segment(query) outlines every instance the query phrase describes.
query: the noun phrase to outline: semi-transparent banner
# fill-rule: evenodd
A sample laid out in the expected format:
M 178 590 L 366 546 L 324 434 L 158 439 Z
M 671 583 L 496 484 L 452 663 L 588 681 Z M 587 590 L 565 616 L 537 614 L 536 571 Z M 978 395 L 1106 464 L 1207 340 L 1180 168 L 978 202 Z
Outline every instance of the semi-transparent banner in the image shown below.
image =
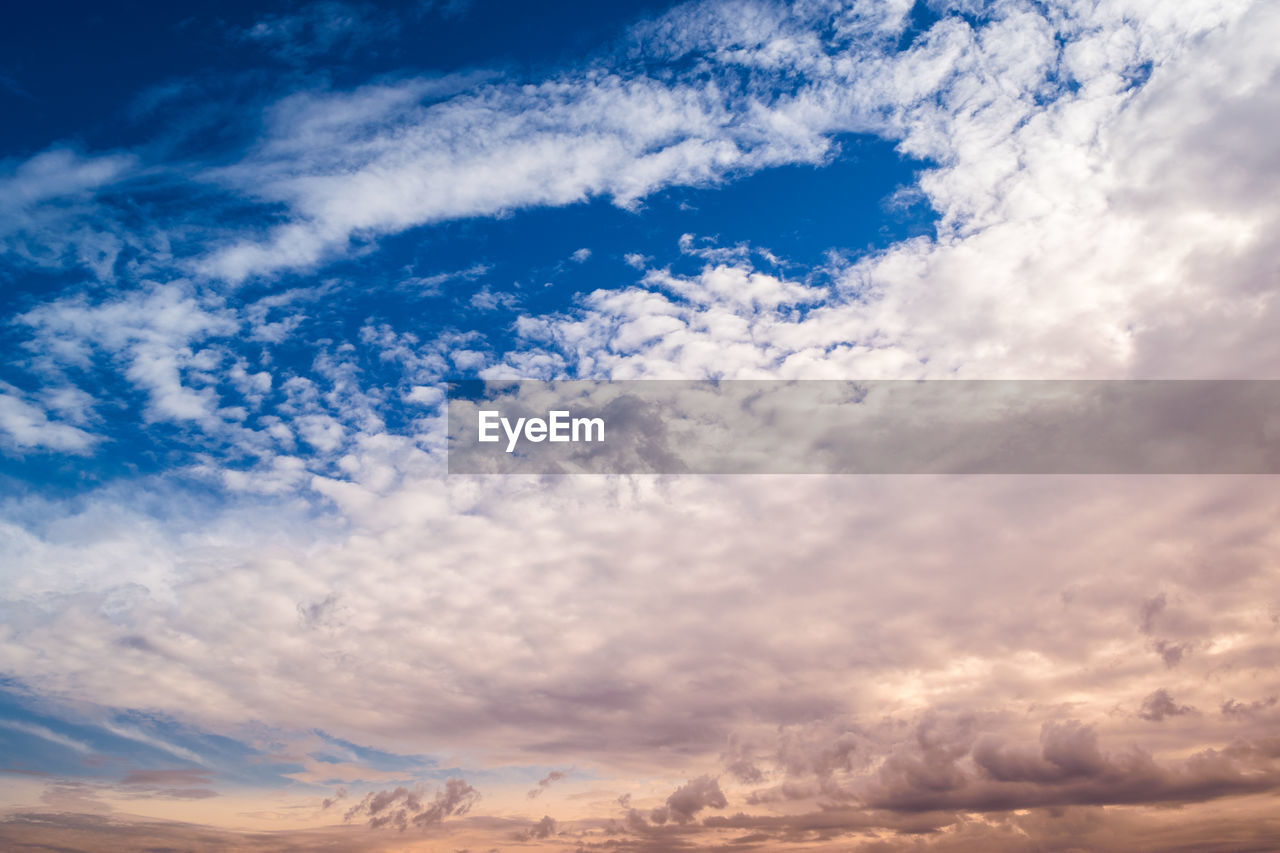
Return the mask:
M 449 472 L 453 474 L 1104 474 L 1280 474 L 1280 380 L 974 381 L 713 380 L 533 381 L 452 382 L 448 395 Z

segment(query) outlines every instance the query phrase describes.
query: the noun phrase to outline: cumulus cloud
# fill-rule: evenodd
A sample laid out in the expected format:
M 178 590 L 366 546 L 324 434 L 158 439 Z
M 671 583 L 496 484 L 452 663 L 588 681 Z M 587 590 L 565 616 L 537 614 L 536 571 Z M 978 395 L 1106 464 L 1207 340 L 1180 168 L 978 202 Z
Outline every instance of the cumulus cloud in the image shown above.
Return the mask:
M 1277 360 L 1270 329 L 1273 300 L 1263 285 L 1276 263 L 1272 245 L 1258 237 L 1274 229 L 1280 210 L 1253 190 L 1276 181 L 1280 170 L 1258 163 L 1249 187 L 1213 177 L 1242 173 L 1232 147 L 1205 140 L 1203 127 L 1230 127 L 1231 145 L 1269 152 L 1267 123 L 1243 118 L 1268 114 L 1277 65 L 1264 46 L 1276 16 L 1259 5 L 1233 7 L 1220 28 L 1184 43 L 1176 26 L 1204 27 L 1208 18 L 1126 20 L 1119 10 L 1105 4 L 1084 8 L 1055 34 L 1067 45 L 1059 51 L 1049 21 L 1011 6 L 978 31 L 951 19 L 935 27 L 917 49 L 898 60 L 925 86 L 913 93 L 886 85 L 903 150 L 939 163 L 922 176 L 919 187 L 940 215 L 938 239 L 913 238 L 836 271 L 830 284 L 789 281 L 728 250 L 714 249 L 700 275 L 650 274 L 640 287 L 595 292 L 580 310 L 559 318 L 528 316 L 520 322 L 528 341 L 565 354 L 563 372 L 619 378 L 720 376 L 847 377 L 1269 377 Z M 769 284 L 774 295 L 764 303 L 744 298 L 749 280 Z M 1162 181 L 1157 174 L 1186 174 L 1183 161 L 1196 162 L 1195 180 Z M 1142 86 L 1134 86 L 1133 72 L 1160 58 Z M 1221 60 L 1238 72 L 1202 74 Z M 1049 85 L 1052 79 L 1070 79 L 1074 86 Z M 691 235 L 680 245 L 695 250 Z
M 1044 724 L 1038 751 L 1009 749 L 987 740 L 972 748 L 965 738 L 921 739 L 919 747 L 891 755 L 866 799 L 871 806 L 897 811 L 930 811 L 948 808 L 969 811 L 999 811 L 1045 805 L 1193 802 L 1233 795 L 1274 790 L 1280 782 L 1280 769 L 1275 764 L 1276 744 L 1265 739 L 1255 743 L 1237 743 L 1223 749 L 1206 749 L 1170 766 L 1163 766 L 1139 749 L 1104 756 L 1093 728 L 1072 720 Z M 965 772 L 957 762 L 970 753 L 980 772 L 977 776 Z
M 674 791 L 666 800 L 664 820 L 668 818 L 682 824 L 690 822 L 705 808 L 722 809 L 728 805 L 727 799 L 721 790 L 717 779 L 710 776 L 702 776 L 691 780 Z

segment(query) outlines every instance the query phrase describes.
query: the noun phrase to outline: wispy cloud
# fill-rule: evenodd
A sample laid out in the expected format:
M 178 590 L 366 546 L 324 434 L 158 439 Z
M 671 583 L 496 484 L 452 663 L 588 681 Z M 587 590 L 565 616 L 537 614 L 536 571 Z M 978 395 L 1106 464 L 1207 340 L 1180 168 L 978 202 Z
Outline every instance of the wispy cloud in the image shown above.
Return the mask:
M 366 4 L 340 2 L 336 0 L 323 0 L 302 6 L 298 11 L 265 15 L 253 24 L 235 32 L 234 37 L 241 41 L 259 45 L 288 62 L 300 62 L 333 53 L 347 54 L 365 45 L 394 37 L 400 29 L 401 23 L 396 12 Z
M 59 733 L 41 725 L 18 720 L 0 720 L 0 727 L 36 737 L 81 753 L 89 753 L 93 751 L 89 745 L 81 741 Z

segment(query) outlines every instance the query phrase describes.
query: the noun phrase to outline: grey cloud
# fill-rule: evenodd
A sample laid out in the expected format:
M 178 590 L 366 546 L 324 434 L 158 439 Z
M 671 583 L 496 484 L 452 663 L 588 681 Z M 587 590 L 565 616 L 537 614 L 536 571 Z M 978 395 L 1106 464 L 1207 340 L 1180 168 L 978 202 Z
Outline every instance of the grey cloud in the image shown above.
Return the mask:
M 980 739 L 971 754 L 979 773 L 971 776 L 959 761 L 971 753 L 963 740 L 890 757 L 873 785 L 861 796 L 869 807 L 900 812 L 928 812 L 937 810 L 994 811 L 1050 806 L 1179 803 L 1201 802 L 1236 795 L 1267 792 L 1280 788 L 1280 768 L 1275 761 L 1276 746 L 1271 740 L 1241 741 L 1222 749 L 1206 748 L 1186 759 L 1162 764 L 1136 747 L 1121 752 L 1103 753 L 1093 728 L 1072 720 L 1043 726 L 1038 750 L 1021 749 Z
M 1277 704 L 1277 696 L 1271 696 L 1264 700 L 1255 700 L 1244 702 L 1233 699 L 1229 699 L 1223 702 L 1220 709 L 1223 716 L 1234 718 L 1252 719 L 1265 712 L 1275 708 Z
M 752 745 L 738 736 L 730 739 L 728 747 L 720 756 L 720 760 L 725 769 L 729 773 L 738 781 L 744 784 L 758 784 L 764 781 L 765 775 L 761 769 L 757 766 Z
M 678 823 L 687 823 L 693 820 L 699 812 L 707 808 L 722 809 L 728 805 L 727 800 L 719 785 L 718 780 L 710 776 L 701 776 L 689 781 L 671 794 L 666 801 L 666 809 L 671 819 Z
M 1105 766 L 1105 761 L 1098 747 L 1096 733 L 1092 728 L 1075 721 L 1063 723 L 1046 723 L 1041 734 L 1041 748 L 1038 753 L 1006 750 L 999 743 L 988 740 L 979 742 L 972 752 L 975 764 L 989 777 L 998 781 L 1017 782 L 1055 783 L 1075 778 L 1097 775 Z
M 1191 648 L 1190 644 L 1174 642 L 1165 638 L 1154 642 L 1154 649 L 1163 661 L 1167 668 L 1172 669 L 1181 663 L 1186 654 Z
M 120 782 L 119 786 L 129 797 L 191 800 L 212 798 L 217 796 L 217 792 L 209 787 L 213 783 L 212 775 L 208 770 L 194 769 L 139 770 L 130 771 Z
M 347 810 L 343 819 L 349 822 L 358 818 L 367 818 L 368 827 L 375 829 L 390 827 L 403 832 L 410 826 L 425 827 L 440 823 L 447 817 L 466 815 L 480 798 L 479 792 L 461 778 L 449 778 L 433 798 L 427 799 L 425 787 L 408 788 L 403 786 L 367 794 L 361 801 Z
M 516 835 L 517 839 L 522 840 L 526 840 L 545 839 L 550 838 L 556 834 L 557 826 L 557 822 L 549 816 L 545 816 L 523 832 Z
M 568 772 L 557 770 L 552 770 L 547 776 L 537 782 L 538 787 L 528 791 L 527 796 L 530 800 L 539 796 L 549 787 L 556 782 L 566 778 Z
M 1024 812 L 985 816 L 983 820 L 966 820 L 953 814 L 901 815 L 836 808 L 788 816 L 738 815 L 708 818 L 708 827 L 755 831 L 768 837 L 772 847 L 811 844 L 815 838 L 831 841 L 839 838 L 839 849 L 871 853 L 890 853 L 903 850 L 957 853 L 1014 853 L 1027 850 L 1029 842 L 1050 849 L 1085 849 L 1117 853 L 1138 849 L 1175 850 L 1179 849 L 1218 850 L 1266 849 L 1270 837 L 1280 828 L 1280 820 L 1262 815 L 1249 822 L 1235 821 L 1210 805 L 1152 812 L 1073 806 L 1031 809 Z
M 1138 713 L 1141 718 L 1153 722 L 1159 722 L 1169 717 L 1178 716 L 1193 713 L 1195 709 L 1190 706 L 1177 704 L 1168 690 L 1164 688 L 1160 688 L 1144 698 Z
M 1167 601 L 1166 594 L 1162 592 L 1144 600 L 1140 608 L 1140 619 L 1139 632 L 1150 635 L 1154 629 L 1155 619 L 1166 609 Z
M 128 786 L 145 786 L 189 784 L 208 784 L 210 780 L 210 772 L 202 769 L 174 769 L 172 770 L 134 770 L 125 776 L 120 784 Z
M 53 849 L 77 853 L 135 853 L 139 851 L 214 850 L 230 853 L 305 853 L 324 849 L 350 851 L 354 853 L 393 853 L 403 850 L 403 839 L 396 835 L 363 831 L 356 827 L 322 827 L 289 831 L 247 832 L 188 822 L 150 820 L 122 815 L 98 815 L 60 811 L 23 811 L 8 814 L 0 824 L 0 847 L 7 849 Z M 476 844 L 472 849 L 491 850 L 510 837 L 510 822 L 477 822 L 473 832 L 490 843 Z

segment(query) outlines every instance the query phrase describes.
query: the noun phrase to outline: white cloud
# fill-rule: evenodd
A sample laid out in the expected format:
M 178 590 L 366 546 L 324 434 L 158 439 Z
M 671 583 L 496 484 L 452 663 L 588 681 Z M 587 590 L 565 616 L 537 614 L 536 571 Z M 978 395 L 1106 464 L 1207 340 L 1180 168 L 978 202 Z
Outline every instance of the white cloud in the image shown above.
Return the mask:
M 89 453 L 100 438 L 75 426 L 50 420 L 46 411 L 35 404 L 24 399 L 17 389 L 0 382 L 0 441 L 19 450 L 42 449 L 79 454 Z M 61 399 L 69 400 L 76 396 L 75 389 L 61 389 Z
M 0 163 L 0 256 L 40 267 L 59 267 L 68 262 L 90 269 L 99 279 L 112 280 L 118 256 L 128 244 L 138 239 L 108 217 L 104 219 L 94 203 L 98 194 L 137 172 L 138 158 L 129 154 L 106 154 L 88 157 L 70 148 L 54 146 L 27 159 Z
M 8 163 L 0 181 L 0 224 L 11 225 L 20 212 L 29 211 L 37 205 L 54 200 L 72 197 L 81 197 L 117 180 L 135 164 L 135 158 L 124 154 L 85 157 L 70 149 L 55 147 L 40 153 L 25 161 L 15 164 Z
M 493 215 L 536 205 L 565 205 L 604 195 L 629 208 L 657 189 L 674 184 L 711 184 L 736 174 L 785 163 L 821 161 L 831 153 L 834 132 L 885 129 L 874 81 L 887 44 L 878 38 L 846 41 L 842 61 L 828 55 L 820 41 L 800 28 L 828 16 L 818 8 L 813 19 L 788 15 L 782 39 L 800 40 L 792 59 L 814 49 L 821 59 L 791 69 L 822 75 L 794 94 L 774 94 L 776 65 L 758 63 L 747 81 L 737 82 L 716 64 L 739 65 L 743 56 L 719 57 L 697 70 L 713 74 L 712 82 L 636 76 L 609 70 L 605 61 L 535 83 L 485 82 L 479 76 L 403 80 L 341 93 L 316 92 L 291 96 L 274 106 L 268 116 L 269 136 L 249 158 L 208 176 L 233 188 L 288 207 L 292 217 L 263 239 L 243 240 L 216 250 L 197 265 L 203 273 L 237 282 L 249 276 L 311 266 L 346 249 L 350 242 L 449 219 Z M 889 11 L 885 20 L 901 25 L 901 12 Z M 662 45 L 649 39 L 646 44 L 660 53 Z M 753 50 L 772 50 L 773 42 Z
M 679 247 L 709 262 L 700 275 L 649 274 L 641 287 L 597 291 L 564 317 L 524 317 L 517 327 L 532 341 L 545 343 L 581 375 L 639 376 L 932 377 L 1270 377 L 1276 372 L 1275 301 L 1266 284 L 1277 260 L 1273 242 L 1264 238 L 1280 225 L 1280 167 L 1271 162 L 1275 82 L 1280 65 L 1265 46 L 1280 26 L 1275 13 L 1259 6 L 1229 9 L 1223 25 L 1193 41 L 1163 30 L 1167 19 L 1126 18 L 1106 5 L 1082 11 L 1060 56 L 1043 18 L 1012 12 L 978 33 L 948 23 L 902 62 L 918 82 L 933 65 L 938 95 L 905 102 L 897 116 L 906 149 L 941 162 L 920 181 L 929 201 L 942 214 L 938 239 L 909 239 L 859 262 L 830 270 L 831 283 L 807 284 L 755 270 L 749 248 L 705 246 L 686 234 Z M 1040 98 L 1047 67 L 1072 77 L 1079 88 Z M 1148 83 L 1133 91 L 1125 75 L 1145 57 L 1156 63 Z
M 267 14 L 252 25 L 232 34 L 239 41 L 259 45 L 286 61 L 300 63 L 329 54 L 349 55 L 358 48 L 395 36 L 402 26 L 399 16 L 392 11 L 368 5 L 339 2 L 335 0 L 319 0 L 290 13 Z
M 66 747 L 80 753 L 92 753 L 92 748 L 85 743 L 53 731 L 42 725 L 16 720 L 6 720 L 0 719 L 0 727 L 32 736 Z
M 68 297 L 39 305 L 17 319 L 33 330 L 35 337 L 28 347 L 37 354 L 37 364 L 47 371 L 57 371 L 60 365 L 89 366 L 96 347 L 124 361 L 123 377 L 148 395 L 147 418 L 162 421 L 195 421 L 210 425 L 217 423 L 219 400 L 216 391 L 201 380 L 210 368 L 216 368 L 226 356 L 217 348 L 196 349 L 197 344 L 212 336 L 224 336 L 235 332 L 239 325 L 231 312 L 215 300 L 202 302 L 183 282 L 150 285 L 95 305 L 82 296 Z

